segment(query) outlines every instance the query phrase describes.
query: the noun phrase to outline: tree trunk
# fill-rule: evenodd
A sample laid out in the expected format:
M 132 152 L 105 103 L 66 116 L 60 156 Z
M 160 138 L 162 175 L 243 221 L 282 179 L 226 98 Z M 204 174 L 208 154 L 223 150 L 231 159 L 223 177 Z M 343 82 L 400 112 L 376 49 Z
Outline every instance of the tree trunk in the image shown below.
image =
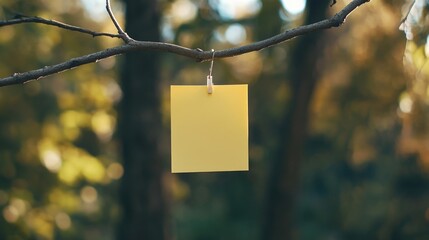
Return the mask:
M 299 38 L 289 61 L 291 64 L 290 70 L 291 88 L 292 95 L 289 109 L 285 114 L 282 121 L 283 125 L 280 131 L 280 138 L 278 158 L 274 159 L 273 166 L 268 183 L 268 195 L 265 225 L 263 231 L 263 240 L 286 240 L 297 239 L 297 231 L 295 226 L 298 219 L 295 216 L 295 210 L 296 206 L 295 202 L 298 192 L 299 181 L 300 163 L 302 159 L 307 128 L 309 106 L 318 76 L 318 62 L 324 49 L 322 42 L 323 32 L 316 32 Z M 312 0 L 307 2 L 305 25 L 327 17 L 327 10 L 330 0 Z
M 159 137 L 161 130 L 159 63 L 159 54 L 151 52 L 126 53 L 121 71 L 121 84 L 123 96 L 119 111 L 119 130 L 124 168 L 125 172 L 121 183 L 120 198 L 123 211 L 122 220 L 119 227 L 118 236 L 119 240 L 137 239 L 162 240 L 167 239 L 166 228 L 166 203 L 163 190 L 162 179 L 162 161 L 159 149 Z M 124 0 L 126 4 L 126 32 L 133 38 L 139 40 L 160 41 L 159 23 L 160 15 L 157 0 Z

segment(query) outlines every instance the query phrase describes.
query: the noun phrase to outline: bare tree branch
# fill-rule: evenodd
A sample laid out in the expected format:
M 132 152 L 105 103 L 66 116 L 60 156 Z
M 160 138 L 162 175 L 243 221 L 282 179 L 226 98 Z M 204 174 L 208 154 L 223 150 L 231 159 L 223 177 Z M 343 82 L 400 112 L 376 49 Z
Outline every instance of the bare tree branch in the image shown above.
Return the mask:
M 110 0 L 106 0 L 106 9 L 111 19 L 111 20 L 115 26 L 119 34 L 125 43 L 127 43 L 131 41 L 132 40 L 128 35 L 121 27 L 115 17 L 111 9 L 110 2 Z
M 202 51 L 198 49 L 192 49 L 173 44 L 160 42 L 138 41 L 128 37 L 124 39 L 124 34 L 121 38 L 127 43 L 123 45 L 71 59 L 65 62 L 22 73 L 16 73 L 8 77 L 0 78 L 0 87 L 10 85 L 21 84 L 33 80 L 38 79 L 86 64 L 96 62 L 102 59 L 132 51 L 155 50 L 164 51 L 191 58 L 200 61 L 211 60 L 213 53 L 210 51 Z M 215 58 L 225 58 L 240 55 L 273 46 L 299 36 L 307 34 L 314 31 L 338 27 L 343 24 L 347 16 L 354 10 L 363 4 L 371 0 L 353 0 L 339 12 L 329 19 L 324 20 L 308 25 L 301 26 L 284 32 L 267 39 L 242 46 L 216 51 Z M 118 32 L 122 29 L 119 26 Z
M 48 19 L 45 19 L 37 16 L 31 17 L 19 14 L 17 18 L 12 19 L 3 21 L 0 21 L 0 27 L 25 23 L 40 23 L 42 24 L 54 26 L 68 30 L 73 31 L 79 32 L 91 35 L 94 37 L 101 36 L 106 36 L 114 38 L 120 38 L 122 37 L 118 34 L 114 34 L 102 32 L 98 32 L 71 25 L 57 21 Z

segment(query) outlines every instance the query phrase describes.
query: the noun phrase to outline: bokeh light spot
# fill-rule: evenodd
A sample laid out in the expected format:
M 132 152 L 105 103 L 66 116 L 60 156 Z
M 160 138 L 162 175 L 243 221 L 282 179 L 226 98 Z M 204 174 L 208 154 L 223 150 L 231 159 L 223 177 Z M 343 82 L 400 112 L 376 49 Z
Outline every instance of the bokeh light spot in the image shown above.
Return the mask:
M 50 171 L 53 172 L 59 172 L 57 171 L 61 168 L 62 162 L 60 155 L 57 151 L 51 150 L 47 150 L 42 153 L 42 162 L 45 167 Z
M 55 216 L 55 222 L 59 229 L 60 228 L 62 230 L 66 230 L 70 228 L 71 226 L 71 220 L 68 214 L 61 212 Z
M 173 18 L 173 24 L 177 26 L 178 25 L 188 22 L 192 20 L 196 17 L 197 9 L 196 7 L 191 1 L 187 0 L 177 0 L 176 2 L 175 0 L 171 7 L 171 15 Z
M 91 124 L 92 128 L 100 140 L 104 140 L 105 141 L 109 140 L 113 133 L 114 123 L 114 118 L 102 111 L 99 111 L 95 113 L 91 119 Z
M 107 171 L 106 173 L 109 178 L 112 179 L 116 180 L 121 178 L 124 172 L 124 170 L 121 164 L 117 163 L 113 163 L 108 166 Z
M 232 24 L 227 28 L 225 32 L 225 36 L 226 40 L 232 44 L 238 45 L 239 44 L 245 41 L 247 36 L 245 28 L 240 24 Z
M 82 5 L 87 12 L 88 12 L 88 16 L 90 16 L 93 20 L 100 21 L 104 20 L 107 17 L 105 9 L 105 1 L 103 0 L 81 0 Z
M 399 103 L 399 107 L 402 112 L 405 113 L 410 113 L 412 110 L 413 102 L 411 98 L 407 95 L 403 95 Z
M 304 11 L 306 4 L 306 0 L 281 0 L 281 2 L 283 6 L 289 13 L 294 14 L 299 14 Z
M 258 0 L 237 0 L 233 1 L 227 0 L 213 0 L 208 2 L 210 2 L 210 3 L 213 7 L 218 9 L 221 16 L 222 17 L 228 19 L 239 19 L 247 17 L 254 15 L 259 12 L 259 11 L 261 7 L 261 2 Z
M 19 217 L 19 212 L 17 208 L 14 206 L 10 205 L 5 208 L 4 208 L 3 212 L 3 216 L 6 221 L 10 223 L 13 223 L 17 221 Z
M 83 202 L 89 204 L 97 202 L 98 194 L 95 188 L 91 186 L 86 186 L 81 189 L 80 195 Z

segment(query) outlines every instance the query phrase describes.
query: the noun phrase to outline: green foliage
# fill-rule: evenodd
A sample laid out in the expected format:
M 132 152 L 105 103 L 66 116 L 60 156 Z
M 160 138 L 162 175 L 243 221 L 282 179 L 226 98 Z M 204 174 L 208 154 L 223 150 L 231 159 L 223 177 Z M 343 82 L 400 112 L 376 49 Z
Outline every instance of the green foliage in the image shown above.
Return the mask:
M 8 87 L 0 89 L 0 239 L 54 239 L 112 238 L 114 219 L 119 213 L 114 196 L 115 180 L 120 177 L 122 167 L 115 162 L 117 157 L 116 144 L 111 138 L 115 127 L 115 114 L 114 105 L 120 98 L 120 90 L 113 79 L 115 60 L 109 59 L 101 63 L 81 68 L 78 70 L 52 76 L 42 81 L 37 81 L 21 86 Z M 3 76 L 38 68 L 103 48 L 113 43 L 43 25 L 33 24 L 24 24 L 0 28 L 0 58 L 4 60 L 0 73 Z M 102 26 L 85 16 L 85 12 L 78 3 L 60 4 L 49 4 L 45 1 L 7 1 L 2 3 L 2 18 L 6 19 L 13 18 L 16 12 L 28 15 L 43 16 L 81 26 Z
M 401 18 L 397 13 L 400 5 L 387 1 L 369 4 L 356 11 L 338 31 L 330 32 L 324 47 L 314 54 L 321 59 L 319 63 L 322 70 L 311 108 L 311 119 L 309 137 L 305 149 L 305 160 L 302 164 L 300 192 L 297 218 L 294 224 L 299 231 L 299 239 L 426 239 L 428 232 L 424 226 L 428 222 L 426 202 L 429 195 L 424 189 L 428 181 L 427 172 L 421 168 L 425 163 L 425 154 L 414 150 L 423 143 L 418 141 L 411 143 L 413 151 L 402 151 L 409 146 L 406 136 L 406 122 L 399 104 L 406 89 L 406 80 L 410 77 L 404 72 L 402 61 L 405 40 L 396 27 Z M 175 229 L 179 239 L 259 239 L 264 207 L 266 175 L 269 164 L 276 157 L 275 149 L 279 148 L 279 120 L 283 114 L 284 106 L 289 104 L 290 90 L 289 82 L 284 80 L 287 75 L 289 62 L 295 60 L 288 58 L 291 45 L 285 45 L 269 51 L 255 53 L 254 60 L 242 63 L 246 56 L 216 61 L 214 79 L 222 84 L 228 79 L 235 83 L 245 81 L 250 84 L 251 154 L 251 173 L 233 174 L 218 174 L 195 176 L 179 176 L 177 192 L 178 203 L 175 207 Z M 204 79 L 205 69 L 199 70 L 192 64 L 191 68 L 181 65 L 180 74 L 172 82 L 199 84 L 196 79 Z M 247 41 L 255 41 L 255 25 L 270 25 L 268 20 L 276 17 L 272 12 L 261 11 L 256 19 L 268 21 L 260 24 L 247 20 Z M 237 72 L 245 72 L 249 64 L 254 71 L 249 79 Z M 212 46 L 222 45 L 214 36 Z M 232 186 L 219 185 L 227 179 Z M 234 194 L 242 194 L 239 202 Z M 293 22 L 283 22 L 284 25 L 293 25 Z M 228 213 L 235 208 L 234 215 Z M 420 114 L 423 123 L 425 118 Z
M 303 192 L 301 204 L 301 224 L 302 239 L 314 239 L 317 234 L 319 239 L 426 239 L 429 233 L 425 227 L 427 223 L 427 206 L 423 203 L 428 200 L 429 194 L 425 189 L 428 183 L 427 171 L 421 167 L 426 165 L 426 157 L 418 152 L 421 141 L 410 141 L 408 119 L 403 114 L 404 109 L 398 106 L 408 78 L 402 65 L 403 43 L 405 41 L 400 32 L 392 31 L 393 26 L 387 23 L 364 27 L 358 24 L 346 27 L 343 33 L 332 42 L 336 47 L 329 50 L 328 57 L 333 60 L 325 65 L 327 77 L 323 77 L 316 94 L 312 134 L 307 149 L 308 160 L 304 163 L 303 174 Z M 354 14 L 353 21 L 379 22 L 378 18 L 389 19 L 400 19 L 392 10 L 377 2 L 378 10 L 376 14 L 361 12 Z

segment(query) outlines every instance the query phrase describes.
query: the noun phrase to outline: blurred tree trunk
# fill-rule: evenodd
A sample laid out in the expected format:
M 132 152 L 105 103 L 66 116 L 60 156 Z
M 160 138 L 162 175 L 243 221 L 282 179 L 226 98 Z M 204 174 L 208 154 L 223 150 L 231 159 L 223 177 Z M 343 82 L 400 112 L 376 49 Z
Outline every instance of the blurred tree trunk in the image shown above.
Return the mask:
M 318 64 L 324 49 L 323 36 L 324 32 L 316 32 L 298 38 L 294 50 L 289 58 L 290 66 L 291 93 L 292 93 L 290 105 L 283 118 L 280 133 L 280 137 L 278 158 L 274 160 L 272 169 L 269 180 L 266 219 L 262 238 L 265 240 L 294 239 L 298 238 L 295 227 L 297 220 L 295 213 L 296 206 L 295 201 L 297 197 L 299 182 L 300 163 L 303 157 L 303 153 L 308 121 L 309 106 L 318 76 Z M 307 2 L 305 24 L 312 23 L 327 17 L 327 9 L 331 0 L 311 0 Z
M 141 239 L 160 240 L 167 239 L 166 228 L 166 203 L 163 190 L 162 179 L 162 161 L 159 149 L 159 138 L 161 126 L 159 64 L 159 53 L 150 52 L 138 52 L 126 54 L 124 60 L 121 71 L 121 84 L 123 96 L 119 112 L 119 130 L 124 168 L 125 172 L 121 183 L 120 198 L 123 210 L 123 214 L 118 233 L 118 239 L 124 240 L 133 239 Z M 133 39 L 153 41 L 160 41 L 159 23 L 160 13 L 156 0 L 124 0 L 126 7 L 126 31 Z

